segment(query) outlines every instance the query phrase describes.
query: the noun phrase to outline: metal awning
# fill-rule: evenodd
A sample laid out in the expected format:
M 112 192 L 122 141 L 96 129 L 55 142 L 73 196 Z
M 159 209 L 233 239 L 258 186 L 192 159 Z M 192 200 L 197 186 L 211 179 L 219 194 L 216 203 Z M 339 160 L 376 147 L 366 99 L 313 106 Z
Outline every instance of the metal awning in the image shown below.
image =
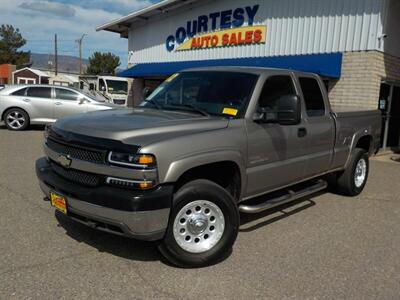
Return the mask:
M 203 67 L 228 66 L 261 67 L 287 69 L 299 71 L 315 73 L 325 77 L 338 78 L 341 76 L 342 60 L 342 53 L 335 53 L 333 54 L 326 54 L 304 55 L 271 57 L 245 58 L 210 60 L 175 62 L 155 63 L 150 63 L 138 64 L 118 74 L 118 76 L 125 77 L 155 77 L 168 76 L 185 69 Z

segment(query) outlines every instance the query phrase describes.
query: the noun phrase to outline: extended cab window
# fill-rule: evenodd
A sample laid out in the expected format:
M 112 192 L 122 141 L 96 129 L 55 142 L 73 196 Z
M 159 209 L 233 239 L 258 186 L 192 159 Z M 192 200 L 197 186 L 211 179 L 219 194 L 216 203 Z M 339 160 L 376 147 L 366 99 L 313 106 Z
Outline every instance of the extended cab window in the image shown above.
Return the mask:
M 76 101 L 78 98 L 78 94 L 75 92 L 69 90 L 56 88 L 55 90 L 56 94 L 56 99 L 65 100 Z
M 273 119 L 277 118 L 277 102 L 281 97 L 289 95 L 295 95 L 296 93 L 293 81 L 291 77 L 287 75 L 278 75 L 276 76 L 272 76 L 267 79 L 262 90 L 259 101 L 259 107 L 264 110 L 264 111 L 269 117 L 269 118 Z
M 313 78 L 301 77 L 299 79 L 301 88 L 302 90 L 306 107 L 307 115 L 310 117 L 325 116 L 325 107 L 323 95 L 321 89 L 317 80 Z
M 30 97 L 47 98 L 51 98 L 51 88 L 45 87 L 30 87 L 27 92 L 27 96 Z

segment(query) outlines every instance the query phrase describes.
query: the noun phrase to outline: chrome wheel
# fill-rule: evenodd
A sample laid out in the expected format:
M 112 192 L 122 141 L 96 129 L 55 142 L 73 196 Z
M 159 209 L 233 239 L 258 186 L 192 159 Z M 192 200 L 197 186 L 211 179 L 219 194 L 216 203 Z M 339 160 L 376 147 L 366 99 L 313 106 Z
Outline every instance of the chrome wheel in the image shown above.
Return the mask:
M 360 188 L 364 183 L 366 178 L 367 170 L 367 162 L 363 158 L 359 160 L 356 166 L 356 168 L 354 178 L 355 184 L 357 188 Z
M 24 116 L 18 111 L 10 111 L 6 116 L 6 121 L 10 128 L 17 130 L 23 127 L 26 122 L 26 120 Z
M 191 202 L 182 208 L 176 216 L 174 222 L 173 229 L 174 239 L 181 248 L 190 253 L 203 253 L 213 248 L 221 239 L 225 228 L 225 218 L 220 208 L 212 202 L 204 200 L 200 200 Z

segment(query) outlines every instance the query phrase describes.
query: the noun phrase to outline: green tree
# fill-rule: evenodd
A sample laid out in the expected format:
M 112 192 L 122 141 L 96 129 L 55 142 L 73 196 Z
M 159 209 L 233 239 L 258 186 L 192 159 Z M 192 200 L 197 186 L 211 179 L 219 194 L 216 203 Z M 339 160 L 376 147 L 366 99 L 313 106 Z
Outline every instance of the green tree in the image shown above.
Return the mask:
M 15 28 L 11 25 L 3 24 L 0 28 L 0 64 L 7 63 L 17 65 L 18 68 L 23 66 L 29 63 L 30 59 L 30 52 L 19 51 L 18 49 L 22 47 L 26 44 L 26 40 L 22 36 L 18 28 Z
M 115 75 L 115 71 L 118 66 L 120 66 L 120 58 L 117 56 L 109 52 L 108 53 L 94 52 L 92 56 L 89 58 L 89 62 L 87 68 L 86 73 L 92 75 Z

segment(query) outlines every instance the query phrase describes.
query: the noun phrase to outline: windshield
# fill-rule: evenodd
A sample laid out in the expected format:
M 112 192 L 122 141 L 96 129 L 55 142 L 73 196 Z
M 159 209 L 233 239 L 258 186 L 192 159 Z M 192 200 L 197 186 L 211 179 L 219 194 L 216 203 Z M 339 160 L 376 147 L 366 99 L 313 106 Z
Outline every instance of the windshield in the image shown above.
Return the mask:
M 128 88 L 128 84 L 126 81 L 108 80 L 107 79 L 108 92 L 112 94 L 120 94 L 127 95 Z
M 174 74 L 161 85 L 148 97 L 144 101 L 141 105 L 143 107 L 152 107 L 166 109 L 177 109 L 179 108 L 196 112 L 205 112 L 211 115 L 238 117 L 242 116 L 250 99 L 257 80 L 258 76 L 253 74 L 232 72 L 206 71 L 186 72 Z

